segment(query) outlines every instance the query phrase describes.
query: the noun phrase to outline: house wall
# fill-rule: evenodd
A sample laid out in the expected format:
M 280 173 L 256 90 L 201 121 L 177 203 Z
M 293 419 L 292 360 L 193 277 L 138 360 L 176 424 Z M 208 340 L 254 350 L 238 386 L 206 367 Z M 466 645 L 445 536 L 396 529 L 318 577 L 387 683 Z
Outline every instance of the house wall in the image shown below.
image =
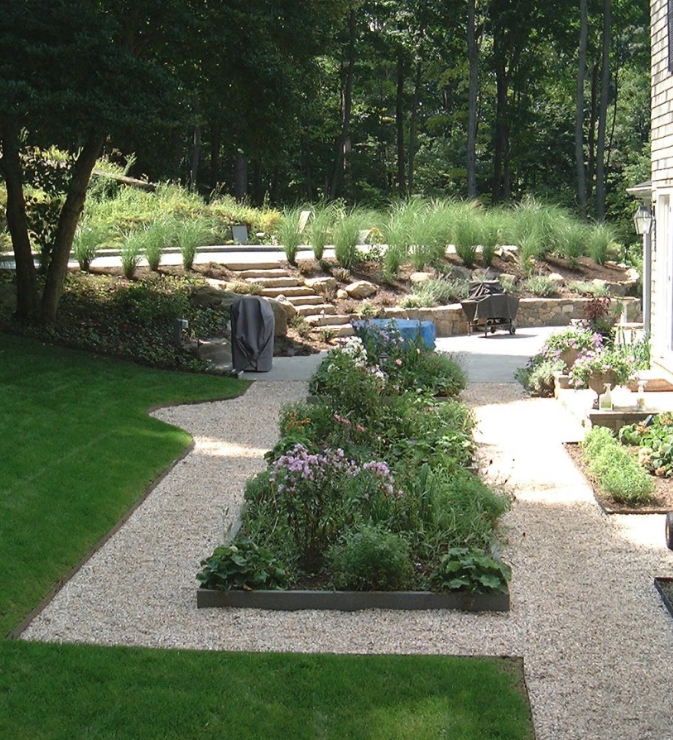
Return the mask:
M 669 0 L 651 0 L 651 30 L 652 44 L 651 63 L 652 85 L 651 115 L 652 159 L 652 203 L 656 219 L 652 237 L 651 349 L 653 363 L 673 374 L 673 75 L 670 70 L 669 45 L 673 40 L 669 38 Z

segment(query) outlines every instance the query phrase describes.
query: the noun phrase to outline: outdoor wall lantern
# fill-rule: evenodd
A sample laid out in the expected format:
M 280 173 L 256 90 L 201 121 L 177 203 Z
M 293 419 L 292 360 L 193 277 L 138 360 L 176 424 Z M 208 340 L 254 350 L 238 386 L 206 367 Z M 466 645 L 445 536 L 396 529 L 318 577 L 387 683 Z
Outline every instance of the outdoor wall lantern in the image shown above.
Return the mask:
M 641 235 L 641 236 L 649 234 L 652 228 L 653 218 L 651 210 L 642 203 L 633 217 L 636 234 Z

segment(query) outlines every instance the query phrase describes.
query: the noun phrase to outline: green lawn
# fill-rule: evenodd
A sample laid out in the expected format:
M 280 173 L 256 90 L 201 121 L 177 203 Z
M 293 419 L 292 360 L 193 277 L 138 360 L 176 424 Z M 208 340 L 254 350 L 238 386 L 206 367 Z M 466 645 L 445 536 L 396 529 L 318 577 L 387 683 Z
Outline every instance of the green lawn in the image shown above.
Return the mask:
M 259 655 L 40 644 L 0 641 L 0 737 L 15 740 L 116 740 L 203 739 L 328 738 L 489 740 L 527 740 L 533 736 L 527 702 L 520 690 L 521 674 L 518 665 L 502 660 L 412 656 Z M 8 633 L 53 586 L 111 528 L 167 465 L 189 445 L 189 435 L 146 416 L 147 407 L 174 401 L 232 397 L 243 391 L 247 384 L 227 379 L 156 371 L 0 334 L 0 433 L 2 460 L 0 467 L 0 630 Z

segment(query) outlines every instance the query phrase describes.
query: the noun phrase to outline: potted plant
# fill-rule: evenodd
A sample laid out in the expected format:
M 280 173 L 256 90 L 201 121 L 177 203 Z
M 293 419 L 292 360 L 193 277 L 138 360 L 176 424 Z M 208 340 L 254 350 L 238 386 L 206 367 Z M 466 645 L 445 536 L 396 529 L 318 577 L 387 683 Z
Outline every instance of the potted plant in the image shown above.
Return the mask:
M 587 352 L 600 350 L 603 346 L 603 338 L 601 334 L 594 331 L 587 322 L 583 321 L 551 335 L 542 347 L 541 353 L 545 359 L 554 362 L 562 362 L 566 370 L 570 370 L 578 358 Z
M 597 350 L 587 350 L 576 361 L 570 371 L 570 382 L 576 388 L 590 388 L 597 394 L 593 407 L 598 408 L 598 397 L 604 392 L 607 384 L 614 387 L 628 383 L 635 375 L 635 361 L 633 357 L 617 349 L 609 349 L 604 347 Z

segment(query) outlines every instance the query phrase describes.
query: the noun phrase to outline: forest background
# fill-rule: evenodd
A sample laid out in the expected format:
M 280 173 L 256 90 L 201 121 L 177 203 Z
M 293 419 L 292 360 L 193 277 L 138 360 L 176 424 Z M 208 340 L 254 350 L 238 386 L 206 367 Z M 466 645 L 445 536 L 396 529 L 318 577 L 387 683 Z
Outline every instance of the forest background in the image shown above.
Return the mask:
M 61 280 L 90 175 L 101 153 L 130 167 L 130 175 L 154 181 L 179 181 L 205 196 L 229 194 L 255 205 L 339 199 L 376 206 L 407 196 L 474 198 L 489 206 L 519 200 L 528 195 L 571 208 L 581 216 L 621 224 L 623 241 L 634 240 L 629 221 L 635 205 L 624 188 L 649 178 L 649 3 L 645 0 L 363 0 L 161 0 L 27 0 L 4 3 L 0 19 L 0 173 L 6 185 L 7 218 L 17 262 L 20 296 L 36 292 L 22 285 L 21 255 L 28 255 L 30 209 L 45 205 L 15 198 L 27 183 L 64 190 L 54 220 L 53 283 Z M 50 171 L 35 153 L 54 145 L 72 154 L 68 167 Z M 28 316 L 36 307 L 19 303 Z

